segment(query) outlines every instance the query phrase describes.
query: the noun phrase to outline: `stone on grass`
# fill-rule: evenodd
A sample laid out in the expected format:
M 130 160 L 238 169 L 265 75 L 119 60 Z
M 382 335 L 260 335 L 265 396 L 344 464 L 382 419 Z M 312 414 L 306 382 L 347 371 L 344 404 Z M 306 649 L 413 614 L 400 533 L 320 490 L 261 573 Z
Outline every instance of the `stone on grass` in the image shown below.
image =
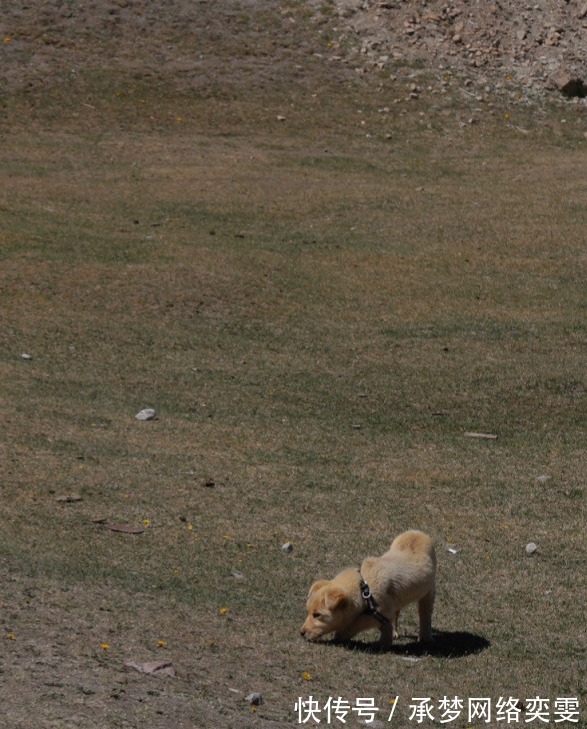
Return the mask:
M 145 421 L 152 420 L 156 418 L 156 411 L 151 408 L 147 408 L 142 410 L 134 416 L 138 420 Z
M 533 542 L 531 542 L 526 545 L 525 549 L 527 554 L 532 554 L 536 552 L 538 548 L 536 544 Z
M 110 531 L 119 533 L 135 535 L 137 534 L 141 534 L 144 532 L 144 528 L 129 524 L 113 524 L 107 523 L 106 526 Z
M 253 706 L 260 706 L 263 702 L 263 698 L 261 693 L 257 692 L 253 692 L 246 697 L 246 701 Z
M 136 662 L 130 661 L 125 663 L 126 666 L 139 672 L 151 675 L 176 677 L 176 672 L 172 663 L 168 661 L 160 661 Z
M 564 69 L 559 69 L 559 71 L 552 75 L 551 79 L 558 91 L 569 98 L 576 97 L 585 97 L 587 89 L 583 80 L 579 77 L 568 72 Z
M 286 554 L 290 554 L 293 550 L 293 546 L 294 545 L 289 542 L 287 542 L 281 546 L 281 551 Z

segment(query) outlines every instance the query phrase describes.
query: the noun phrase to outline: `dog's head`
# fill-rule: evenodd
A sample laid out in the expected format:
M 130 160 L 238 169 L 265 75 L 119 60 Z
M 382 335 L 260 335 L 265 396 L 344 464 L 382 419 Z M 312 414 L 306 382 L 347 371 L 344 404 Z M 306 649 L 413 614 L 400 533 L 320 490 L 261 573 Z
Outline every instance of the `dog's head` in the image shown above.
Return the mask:
M 350 599 L 344 589 L 333 580 L 319 580 L 311 586 L 306 602 L 307 617 L 300 631 L 303 637 L 309 641 L 314 641 L 331 632 L 343 630 L 353 620 L 353 612 Z

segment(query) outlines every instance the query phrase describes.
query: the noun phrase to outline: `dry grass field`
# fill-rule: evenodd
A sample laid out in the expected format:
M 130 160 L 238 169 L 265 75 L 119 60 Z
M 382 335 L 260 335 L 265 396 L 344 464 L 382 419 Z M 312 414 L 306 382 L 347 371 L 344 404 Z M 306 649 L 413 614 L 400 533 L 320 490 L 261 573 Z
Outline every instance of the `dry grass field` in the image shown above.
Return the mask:
M 457 92 L 390 105 L 387 99 L 405 94 L 409 80 L 366 80 L 316 55 L 326 43 L 302 3 L 199 3 L 198 26 L 152 22 L 140 42 L 97 23 L 63 29 L 50 13 L 59 3 L 42 2 L 35 16 L 5 16 L 0 166 L 0 358 L 2 417 L 0 448 L 0 692 L 3 729 L 231 728 L 300 726 L 296 700 L 340 698 L 352 706 L 345 725 L 361 726 L 355 700 L 371 697 L 379 709 L 374 726 L 419 726 L 409 707 L 415 697 L 430 697 L 434 718 L 421 726 L 442 726 L 441 700 L 460 697 L 464 708 L 448 727 L 506 726 L 498 700 L 515 698 L 521 726 L 586 727 L 586 654 L 585 474 L 587 469 L 586 120 L 578 105 L 494 106 L 469 125 L 471 101 Z M 434 646 L 427 651 L 416 643 L 417 611 L 402 615 L 401 638 L 390 654 L 373 652 L 369 633 L 349 646 L 305 643 L 299 635 L 309 583 L 386 549 L 394 535 L 407 528 L 424 529 L 436 538 L 439 564 Z M 35 29 L 46 16 L 56 24 L 39 57 L 31 52 Z M 170 661 L 176 676 L 146 675 L 125 664 Z M 556 723 L 561 696 L 579 700 L 578 720 Z M 200 44 L 202 55 L 189 73 L 169 60 Z M 468 716 L 468 699 L 489 698 L 493 716 Z M 531 716 L 536 697 L 549 700 L 547 723 Z M 157 420 L 134 419 L 147 406 L 156 410 Z M 245 698 L 254 691 L 264 696 L 258 707 Z M 497 435 L 495 439 L 469 438 L 469 432 Z

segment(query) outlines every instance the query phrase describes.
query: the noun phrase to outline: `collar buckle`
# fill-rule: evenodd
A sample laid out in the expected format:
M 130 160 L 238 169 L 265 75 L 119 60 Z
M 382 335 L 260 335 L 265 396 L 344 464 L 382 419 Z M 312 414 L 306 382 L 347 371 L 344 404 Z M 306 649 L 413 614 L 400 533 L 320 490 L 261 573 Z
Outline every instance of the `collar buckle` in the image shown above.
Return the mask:
M 381 623 L 390 623 L 389 619 L 380 612 L 378 608 L 377 603 L 368 585 L 360 574 L 360 589 L 362 597 L 366 603 L 366 612 L 374 617 Z

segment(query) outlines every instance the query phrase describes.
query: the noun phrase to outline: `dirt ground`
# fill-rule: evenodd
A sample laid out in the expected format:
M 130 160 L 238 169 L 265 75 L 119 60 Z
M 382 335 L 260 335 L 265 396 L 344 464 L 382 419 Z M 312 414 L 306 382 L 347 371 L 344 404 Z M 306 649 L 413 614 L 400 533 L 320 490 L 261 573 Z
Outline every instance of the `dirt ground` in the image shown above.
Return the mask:
M 146 88 L 158 89 L 168 86 L 175 93 L 217 94 L 228 95 L 245 85 L 260 87 L 317 72 L 320 63 L 312 63 L 315 40 L 305 31 L 300 32 L 296 17 L 306 11 L 299 3 L 279 7 L 273 3 L 253 0 L 235 3 L 194 2 L 179 0 L 162 3 L 151 1 L 124 0 L 84 3 L 51 0 L 45 3 L 4 3 L 0 17 L 3 39 L 3 59 L 1 75 L 4 95 L 18 93 L 34 94 L 56 87 L 75 87 L 80 74 L 109 74 L 120 77 L 120 83 L 143 83 Z

